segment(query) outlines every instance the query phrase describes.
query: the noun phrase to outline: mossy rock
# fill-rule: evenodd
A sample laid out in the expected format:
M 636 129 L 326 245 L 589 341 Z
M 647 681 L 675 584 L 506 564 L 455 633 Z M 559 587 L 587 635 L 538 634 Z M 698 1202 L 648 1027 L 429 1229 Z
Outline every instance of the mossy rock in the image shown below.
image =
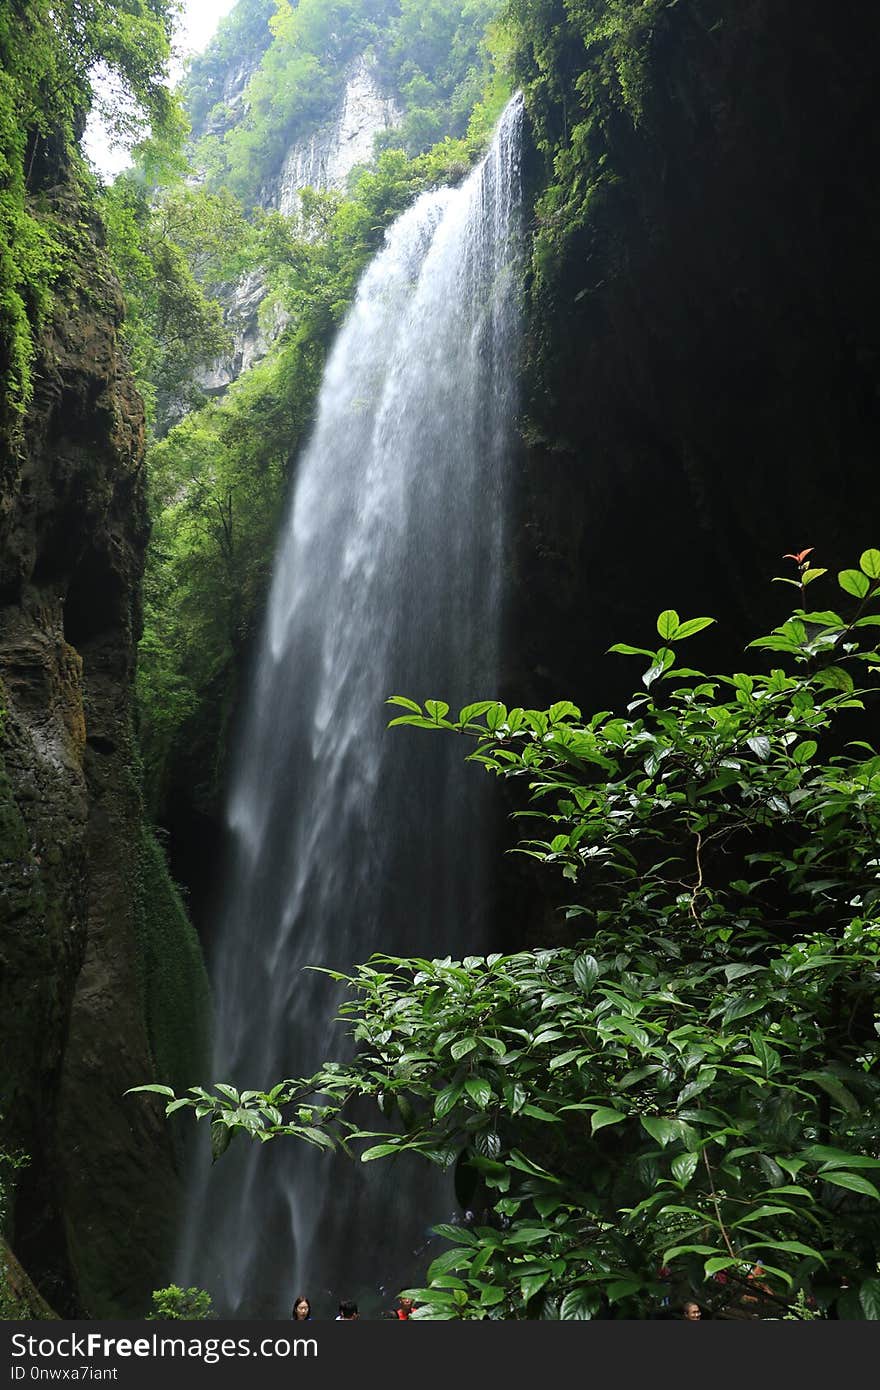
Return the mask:
M 9 1321 L 57 1320 L 58 1316 L 41 1295 L 6 1243 L 0 1238 L 0 1320 Z

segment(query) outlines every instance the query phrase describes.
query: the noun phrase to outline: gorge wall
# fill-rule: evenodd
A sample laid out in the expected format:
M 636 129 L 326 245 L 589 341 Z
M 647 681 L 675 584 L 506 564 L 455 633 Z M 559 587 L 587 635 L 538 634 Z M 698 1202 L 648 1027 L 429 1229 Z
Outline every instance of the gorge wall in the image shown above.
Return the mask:
M 261 191 L 261 207 L 294 217 L 300 210 L 300 192 L 307 187 L 320 192 L 344 192 L 350 174 L 358 164 L 368 164 L 372 160 L 375 136 L 396 127 L 402 114 L 396 100 L 381 89 L 375 62 L 363 53 L 351 62 L 345 71 L 343 93 L 332 118 L 291 143 L 279 172 Z M 235 284 L 221 290 L 225 321 L 232 335 L 232 350 L 198 374 L 197 383 L 208 396 L 222 394 L 238 377 L 262 357 L 289 320 L 278 309 L 266 323 L 259 311 L 268 290 L 260 272 L 248 272 Z M 242 74 L 237 70 L 231 81 L 238 92 Z
M 175 910 L 168 881 L 147 901 L 142 889 L 143 821 L 139 764 L 132 719 L 132 686 L 140 617 L 140 584 L 148 533 L 143 474 L 144 421 L 120 340 L 122 300 L 100 246 L 103 235 L 87 193 L 57 150 L 36 173 L 47 215 L 70 230 L 75 251 L 55 292 L 55 309 L 39 343 L 35 394 L 20 436 L 5 457 L 0 488 L 0 691 L 4 712 L 0 754 L 0 1024 L 2 1148 L 28 1155 L 14 1192 L 10 1234 L 16 1253 L 43 1294 L 61 1315 L 144 1315 L 167 1253 L 177 1177 L 172 1141 L 158 1105 L 122 1099 L 125 1088 L 155 1077 L 158 1052 L 148 941 L 163 913 Z M 198 986 L 199 957 L 190 954 L 182 975 Z M 189 929 L 181 915 L 176 924 L 185 955 Z
M 880 143 L 871 58 L 880 35 L 877 16 L 865 6 L 753 0 L 734 9 L 720 0 L 690 0 L 673 6 L 632 4 L 617 35 L 598 37 L 586 18 L 604 7 L 551 5 L 527 21 L 520 63 L 534 135 L 531 171 L 536 200 L 520 539 L 516 564 L 518 645 L 512 653 L 511 686 L 520 702 L 568 696 L 594 704 L 625 696 L 639 677 L 632 661 L 601 655 L 614 640 L 648 644 L 645 607 L 714 614 L 722 620 L 692 655 L 699 665 L 741 645 L 787 613 L 788 593 L 768 581 L 791 565 L 781 554 L 813 544 L 818 564 L 838 569 L 876 539 L 876 451 L 880 419 L 880 297 L 872 247 L 880 202 L 875 170 Z M 545 43 L 554 23 L 556 49 L 548 69 Z

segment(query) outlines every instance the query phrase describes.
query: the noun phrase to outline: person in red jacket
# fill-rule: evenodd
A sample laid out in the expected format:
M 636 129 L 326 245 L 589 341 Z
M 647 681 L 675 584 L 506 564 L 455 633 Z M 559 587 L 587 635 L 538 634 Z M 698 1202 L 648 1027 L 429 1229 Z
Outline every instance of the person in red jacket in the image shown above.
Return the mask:
M 410 1297 L 401 1296 L 398 1300 L 398 1307 L 396 1311 L 396 1315 L 399 1320 L 408 1320 L 411 1316 L 415 1308 L 415 1300 Z

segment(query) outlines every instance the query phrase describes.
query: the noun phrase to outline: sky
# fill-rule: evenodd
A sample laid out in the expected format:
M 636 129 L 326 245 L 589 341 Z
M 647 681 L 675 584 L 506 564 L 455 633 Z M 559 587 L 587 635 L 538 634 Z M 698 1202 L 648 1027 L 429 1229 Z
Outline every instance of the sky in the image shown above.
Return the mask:
M 233 8 L 237 0 L 184 0 L 182 17 L 178 28 L 175 46 L 176 56 L 172 64 L 172 77 L 176 82 L 182 74 L 184 58 L 204 49 L 213 35 L 221 18 Z M 128 151 L 112 144 L 100 118 L 94 113 L 89 120 L 83 144 L 86 155 L 101 175 L 108 180 L 129 164 Z

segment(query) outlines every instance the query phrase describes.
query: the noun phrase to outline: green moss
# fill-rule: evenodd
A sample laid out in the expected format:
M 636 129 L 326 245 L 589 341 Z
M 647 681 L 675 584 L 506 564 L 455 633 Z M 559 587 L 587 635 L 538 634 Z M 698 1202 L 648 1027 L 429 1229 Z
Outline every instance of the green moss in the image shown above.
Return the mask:
M 179 891 L 171 877 L 162 847 L 151 828 L 142 826 L 139 851 L 136 916 L 141 956 L 141 978 L 145 1015 L 157 1082 L 183 1090 L 200 1080 L 205 1074 L 210 1018 L 210 991 L 198 937 L 191 923 Z

